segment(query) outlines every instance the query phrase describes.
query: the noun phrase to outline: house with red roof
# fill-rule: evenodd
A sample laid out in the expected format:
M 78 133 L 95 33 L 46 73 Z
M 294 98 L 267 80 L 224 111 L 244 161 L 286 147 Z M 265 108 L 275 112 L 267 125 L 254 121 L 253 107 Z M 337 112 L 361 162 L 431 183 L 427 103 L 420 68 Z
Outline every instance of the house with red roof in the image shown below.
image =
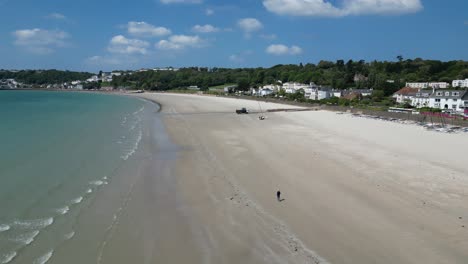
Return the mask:
M 420 90 L 420 89 L 417 88 L 405 87 L 394 93 L 392 97 L 395 99 L 397 103 L 411 103 L 412 101 L 412 100 Z

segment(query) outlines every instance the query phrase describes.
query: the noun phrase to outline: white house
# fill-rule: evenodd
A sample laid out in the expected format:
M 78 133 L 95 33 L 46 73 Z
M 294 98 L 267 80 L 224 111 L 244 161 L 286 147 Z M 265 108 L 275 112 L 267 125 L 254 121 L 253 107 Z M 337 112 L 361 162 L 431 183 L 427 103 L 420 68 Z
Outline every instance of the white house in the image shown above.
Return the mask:
M 430 97 L 432 93 L 432 91 L 420 91 L 416 93 L 416 95 L 412 98 L 411 99 L 411 105 L 416 108 L 429 107 Z
M 404 103 L 408 103 L 412 102 L 412 100 L 420 90 L 420 89 L 417 88 L 405 87 L 394 93 L 392 97 L 397 100 L 396 101 L 396 102 L 401 104 Z
M 430 84 L 429 82 L 429 87 L 435 89 L 445 89 L 449 88 L 450 84 L 445 82 L 431 82 Z
M 464 112 L 468 99 L 468 91 L 454 90 L 437 90 L 429 97 L 429 107 L 434 108 L 453 111 L 458 112 Z
M 271 84 L 269 85 L 265 85 L 260 88 L 261 89 L 269 89 L 273 91 L 279 91 L 281 87 L 280 85 Z
M 97 82 L 99 79 L 100 78 L 96 75 L 93 76 L 86 80 L 88 82 Z
M 287 83 L 283 83 L 282 87 L 285 91 L 287 93 L 295 93 L 297 90 L 310 88 L 310 85 L 293 82 L 285 82 Z
M 332 94 L 332 90 L 329 88 L 324 87 L 316 89 L 314 91 L 308 98 L 312 100 L 321 100 L 330 98 Z
M 268 89 L 268 88 L 266 89 L 262 89 L 259 91 L 259 95 L 262 96 L 269 96 L 267 95 L 273 94 L 274 91 L 272 89 Z
M 430 88 L 439 89 L 444 89 L 448 88 L 450 84 L 445 82 L 432 82 L 414 83 L 408 82 L 407 84 L 406 82 L 406 87 L 422 89 Z
M 468 88 L 468 79 L 464 79 L 466 80 L 454 80 L 452 83 L 452 87 L 455 87 Z
M 343 95 L 343 90 L 339 90 L 333 89 L 331 92 L 331 96 L 334 97 L 341 98 Z

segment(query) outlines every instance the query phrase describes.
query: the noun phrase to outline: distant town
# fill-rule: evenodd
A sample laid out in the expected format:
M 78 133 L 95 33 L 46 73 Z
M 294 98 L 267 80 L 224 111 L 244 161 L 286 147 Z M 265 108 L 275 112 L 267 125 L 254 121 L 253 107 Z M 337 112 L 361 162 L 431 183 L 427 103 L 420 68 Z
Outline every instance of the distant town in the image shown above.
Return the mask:
M 447 62 L 416 60 L 408 60 L 404 61 L 400 58 L 399 62 L 376 62 L 366 63 L 362 61 L 354 62 L 350 60 L 346 63 L 342 61 L 332 62 L 322 61 L 316 65 L 312 64 L 301 65 L 280 65 L 270 68 L 234 69 L 193 67 L 185 68 L 162 67 L 129 71 L 117 71 L 105 72 L 101 71 L 97 74 L 62 71 L 12 71 L 0 70 L 0 89 L 11 89 L 96 90 L 106 91 L 145 90 L 182 92 L 224 95 L 238 95 L 275 98 L 285 100 L 362 108 L 370 108 L 378 110 L 387 110 L 391 108 L 395 111 L 407 109 L 414 111 L 435 111 L 468 117 L 468 78 L 452 79 L 446 76 L 466 77 L 468 73 L 468 63 L 460 61 Z M 403 82 L 409 79 L 422 79 L 424 78 L 441 81 Z M 19 78 L 3 78 L 6 76 L 16 76 Z M 37 79 L 38 74 L 43 77 Z

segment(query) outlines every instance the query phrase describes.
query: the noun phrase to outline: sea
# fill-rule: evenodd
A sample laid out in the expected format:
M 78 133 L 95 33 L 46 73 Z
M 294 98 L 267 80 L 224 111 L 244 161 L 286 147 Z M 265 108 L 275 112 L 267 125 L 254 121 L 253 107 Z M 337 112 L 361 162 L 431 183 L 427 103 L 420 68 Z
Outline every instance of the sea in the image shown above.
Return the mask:
M 105 237 L 105 229 L 99 227 L 99 222 L 115 221 L 115 215 L 101 213 L 94 204 L 106 196 L 98 195 L 111 185 L 121 170 L 131 171 L 126 167 L 139 147 L 142 138 L 143 118 L 147 107 L 155 107 L 142 100 L 124 96 L 81 92 L 26 91 L 0 91 L 0 264 L 15 263 L 94 263 L 99 262 L 100 237 Z M 102 219 L 93 220 L 85 215 L 102 216 Z M 78 248 L 75 239 L 80 241 L 82 250 Z M 103 206 L 104 212 L 107 206 Z

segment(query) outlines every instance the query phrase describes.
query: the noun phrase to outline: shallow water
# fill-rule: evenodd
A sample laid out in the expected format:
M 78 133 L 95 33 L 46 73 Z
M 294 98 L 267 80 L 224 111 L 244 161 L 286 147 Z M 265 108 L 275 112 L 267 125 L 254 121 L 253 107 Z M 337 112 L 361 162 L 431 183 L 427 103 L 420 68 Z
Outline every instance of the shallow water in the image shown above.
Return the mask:
M 0 91 L 0 257 L 0 264 L 13 263 L 46 263 L 53 262 L 55 255 L 65 248 L 67 243 L 82 233 L 86 234 L 89 226 L 80 224 L 80 217 L 98 197 L 102 190 L 112 184 L 113 177 L 126 167 L 139 147 L 142 136 L 142 118 L 146 110 L 156 106 L 140 100 L 121 96 L 84 93 L 28 91 Z M 90 239 L 97 238 L 90 235 Z

